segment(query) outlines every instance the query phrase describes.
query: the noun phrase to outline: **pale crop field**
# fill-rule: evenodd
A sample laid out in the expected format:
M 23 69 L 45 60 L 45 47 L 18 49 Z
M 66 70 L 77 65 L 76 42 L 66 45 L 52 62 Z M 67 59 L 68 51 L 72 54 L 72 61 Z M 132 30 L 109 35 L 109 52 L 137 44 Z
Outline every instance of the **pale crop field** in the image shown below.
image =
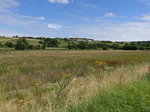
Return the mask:
M 118 96 L 125 98 L 125 94 L 119 94 L 128 92 L 127 90 L 131 87 L 137 88 L 140 86 L 132 86 L 140 80 L 144 80 L 143 82 L 136 84 L 143 85 L 147 89 L 140 93 L 139 91 L 136 93 L 139 93 L 143 99 L 137 101 L 141 101 L 143 105 L 139 110 L 142 109 L 146 112 L 150 111 L 150 93 L 148 96 L 149 91 L 147 90 L 149 86 L 147 86 L 149 83 L 148 79 L 146 80 L 142 78 L 145 77 L 149 74 L 150 58 L 150 51 L 97 51 L 99 50 L 91 51 L 81 51 L 59 50 L 48 50 L 26 51 L 10 51 L 4 52 L 6 51 L 0 51 L 0 112 L 61 112 L 65 111 L 68 112 L 100 112 L 97 110 L 103 109 L 103 112 L 112 112 L 114 111 L 106 107 L 112 104 L 116 104 L 108 100 L 102 99 L 107 104 L 102 106 L 102 103 L 96 103 L 100 101 L 94 100 L 97 95 L 107 93 L 107 94 L 112 93 L 114 89 Z M 109 107 L 114 108 L 119 108 L 114 112 L 124 111 L 120 109 L 124 108 L 129 112 L 134 112 L 132 106 L 130 110 L 126 108 L 124 103 L 123 107 L 118 105 L 116 107 L 112 105 Z M 95 102 L 93 106 L 90 101 Z M 101 101 L 101 96 L 97 98 Z M 125 88 L 125 91 L 121 89 L 119 88 Z M 119 99 L 115 99 L 121 102 Z

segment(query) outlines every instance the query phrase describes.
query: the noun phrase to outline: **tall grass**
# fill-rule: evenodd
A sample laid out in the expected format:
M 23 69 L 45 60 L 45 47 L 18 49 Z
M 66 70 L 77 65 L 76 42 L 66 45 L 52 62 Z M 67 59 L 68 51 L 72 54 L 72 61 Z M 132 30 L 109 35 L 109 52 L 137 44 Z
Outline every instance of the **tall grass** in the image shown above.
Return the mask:
M 126 52 L 120 51 L 110 51 L 106 52 L 98 51 L 16 51 L 14 52 L 4 52 L 0 54 L 0 112 L 48 112 L 58 111 L 63 110 L 74 103 L 82 101 L 94 95 L 99 91 L 103 91 L 104 88 L 112 87 L 114 85 L 119 85 L 119 87 L 123 87 L 126 83 L 131 82 L 138 79 L 143 76 L 143 74 L 147 73 L 149 64 L 150 52 L 146 51 L 137 51 L 133 52 L 127 51 Z
M 133 82 L 131 82 L 127 84 L 122 87 L 121 88 L 117 86 L 112 88 L 108 88 L 104 91 L 103 92 L 101 91 L 97 93 L 94 97 L 90 98 L 89 99 L 76 104 L 70 106 L 66 112 L 150 112 L 150 75 L 146 75 L 143 79 Z

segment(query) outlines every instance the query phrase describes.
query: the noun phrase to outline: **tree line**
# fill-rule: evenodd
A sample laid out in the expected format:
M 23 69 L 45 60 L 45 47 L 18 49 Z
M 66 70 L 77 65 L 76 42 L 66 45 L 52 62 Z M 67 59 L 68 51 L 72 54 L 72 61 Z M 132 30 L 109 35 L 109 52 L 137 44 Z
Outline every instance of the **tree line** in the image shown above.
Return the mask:
M 94 50 L 99 49 L 106 50 L 110 49 L 127 50 L 150 50 L 150 41 L 146 41 L 130 42 L 121 42 L 103 41 L 96 41 L 92 42 L 84 41 L 70 41 L 69 39 L 65 38 L 46 38 L 40 37 L 35 39 L 40 39 L 39 40 L 36 45 L 30 44 L 28 43 L 30 42 L 25 39 L 33 39 L 35 38 L 29 37 L 21 37 L 23 38 L 18 38 L 16 42 L 10 42 L 10 41 L 3 43 L 0 42 L 0 47 L 6 47 L 15 48 L 17 50 L 36 49 L 45 49 L 47 47 L 52 47 L 59 48 L 61 43 L 65 43 L 65 45 L 63 46 L 65 49 L 76 50 L 85 50 L 83 49 L 91 50 L 89 49 Z
M 146 41 L 148 42 L 138 42 L 122 43 L 113 43 L 112 41 L 111 45 L 109 42 L 109 44 L 106 42 L 107 43 L 103 42 L 97 43 L 81 42 L 77 43 L 77 44 L 73 42 L 68 42 L 68 44 L 67 48 L 70 49 L 101 49 L 106 50 L 111 49 L 126 50 L 150 50 L 150 41 Z
M 0 43 L 0 47 L 4 47 L 15 48 L 17 50 L 21 50 L 34 49 L 34 50 L 39 49 L 45 49 L 45 47 L 43 43 L 42 44 L 42 40 L 41 42 L 40 40 L 38 45 L 34 45 L 30 44 L 29 43 L 25 38 L 20 38 L 15 42 L 17 43 L 11 42 L 9 41 L 3 44 L 4 43 Z

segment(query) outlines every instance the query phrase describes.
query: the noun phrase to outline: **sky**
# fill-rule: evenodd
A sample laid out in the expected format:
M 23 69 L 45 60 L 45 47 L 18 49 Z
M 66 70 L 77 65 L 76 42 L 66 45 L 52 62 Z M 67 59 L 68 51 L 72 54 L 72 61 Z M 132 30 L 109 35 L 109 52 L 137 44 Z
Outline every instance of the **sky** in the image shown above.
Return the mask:
M 55 37 L 60 37 L 64 38 L 65 37 L 69 38 L 76 37 L 80 37 L 89 38 L 97 40 L 125 41 L 139 41 L 150 40 L 150 0 L 0 0 L 0 35 L 9 36 L 19 35 L 20 36 L 48 37 L 54 38 Z

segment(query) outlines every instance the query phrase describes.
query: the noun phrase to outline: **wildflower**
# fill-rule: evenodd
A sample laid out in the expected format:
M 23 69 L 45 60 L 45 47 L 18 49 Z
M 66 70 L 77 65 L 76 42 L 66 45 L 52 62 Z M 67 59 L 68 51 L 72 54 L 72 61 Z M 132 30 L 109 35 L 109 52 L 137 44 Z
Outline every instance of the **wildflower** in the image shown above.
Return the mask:
M 73 75 L 70 73 L 66 73 L 68 74 L 63 74 L 64 77 L 71 77 Z
M 42 82 L 40 81 L 36 82 L 39 84 L 42 84 Z
M 106 64 L 106 62 L 97 60 L 96 59 L 95 63 L 101 66 L 107 65 Z
M 24 99 L 20 99 L 19 101 L 18 99 L 18 103 L 23 104 L 24 103 Z
M 42 84 L 42 82 L 40 81 L 36 81 L 38 82 L 35 82 L 36 87 L 37 86 Z

